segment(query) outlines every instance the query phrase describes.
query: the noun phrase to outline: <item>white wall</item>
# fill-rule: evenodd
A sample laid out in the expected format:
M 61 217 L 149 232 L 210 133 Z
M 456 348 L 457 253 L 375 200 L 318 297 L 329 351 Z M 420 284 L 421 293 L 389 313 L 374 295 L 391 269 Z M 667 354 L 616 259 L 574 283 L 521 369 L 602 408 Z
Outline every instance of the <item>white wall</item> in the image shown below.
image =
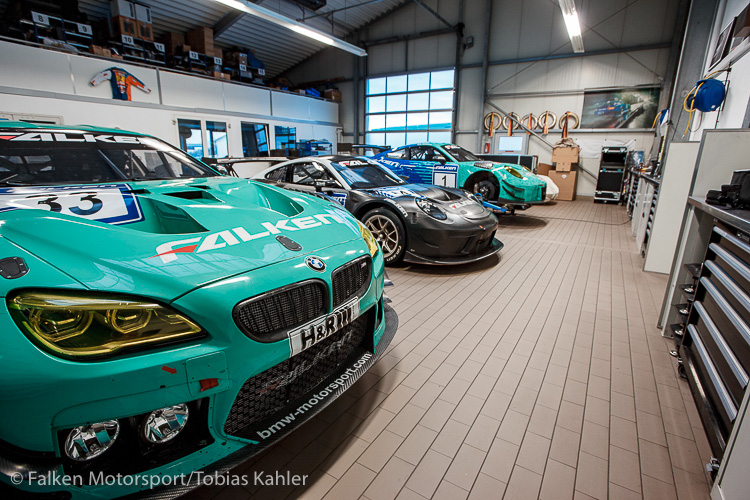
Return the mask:
M 581 18 L 586 54 L 582 57 L 522 62 L 507 62 L 521 58 L 533 58 L 570 54 L 572 50 L 558 2 L 546 0 L 502 1 L 493 0 L 489 52 L 490 65 L 486 85 L 492 102 L 506 110 L 524 115 L 531 112 L 537 115 L 549 109 L 559 115 L 567 111 L 581 113 L 584 89 L 646 85 L 661 85 L 666 75 L 669 47 L 599 55 L 591 52 L 657 44 L 668 44 L 672 41 L 679 0 L 653 0 L 646 2 L 625 2 L 621 0 L 577 0 L 576 4 Z M 481 63 L 484 55 L 486 0 L 464 0 L 463 20 L 465 37 L 474 37 L 474 46 L 463 50 L 459 75 L 459 113 L 454 127 L 458 133 L 456 142 L 476 152 L 483 118 L 492 109 L 483 103 Z M 450 33 L 417 40 L 402 41 L 369 47 L 362 77 L 442 68 L 455 66 L 457 36 Z M 317 54 L 287 73 L 294 83 L 338 78 L 350 81 L 337 84 L 342 92 L 341 119 L 345 132 L 352 133 L 354 124 L 353 59 L 339 51 L 328 49 Z M 362 31 L 359 40 L 375 40 L 447 28 L 441 22 L 417 4 L 411 3 Z M 635 144 L 636 149 L 649 151 L 654 134 L 638 130 L 571 134 L 575 138 L 594 140 L 610 139 Z M 423 0 L 454 26 L 459 20 L 458 1 Z M 540 161 L 549 163 L 552 151 L 535 139 L 531 139 L 530 153 L 539 155 Z M 593 194 L 593 182 L 586 174 L 579 176 L 578 194 Z M 360 132 L 364 134 L 364 91 L 360 86 Z M 583 165 L 592 171 L 597 171 L 598 161 L 586 159 Z M 559 139 L 559 133 L 550 133 L 547 138 L 551 143 Z
M 241 122 L 266 123 L 270 126 L 270 149 L 274 148 L 274 125 L 297 127 L 297 139 L 327 140 L 335 144 L 338 125 L 338 104 L 327 101 L 228 82 L 151 68 L 129 65 L 119 61 L 74 55 L 6 42 L 0 42 L 0 112 L 62 116 L 64 124 L 84 124 L 133 130 L 153 135 L 175 144 L 180 144 L 175 120 L 182 118 L 222 121 L 228 124 L 230 156 L 242 156 Z M 123 68 L 141 80 L 152 91 L 148 94 L 132 87 L 132 101 L 113 100 L 109 80 L 95 87 L 87 83 L 97 72 L 114 66 Z
M 750 40 L 746 39 L 743 43 L 727 56 L 727 61 L 732 60 L 731 65 L 724 62 L 711 69 L 710 62 L 720 34 L 724 27 L 747 6 L 747 0 L 722 0 L 716 12 L 711 39 L 711 43 L 708 48 L 703 68 L 705 77 L 717 69 L 731 68 L 725 101 L 721 109 L 713 112 L 695 112 L 689 133 L 691 140 L 700 141 L 703 135 L 703 130 L 731 128 L 742 128 L 750 97 L 750 55 L 747 51 L 750 47 Z M 727 77 L 726 72 L 713 76 L 724 82 Z M 685 130 L 678 130 L 678 134 L 683 134 Z

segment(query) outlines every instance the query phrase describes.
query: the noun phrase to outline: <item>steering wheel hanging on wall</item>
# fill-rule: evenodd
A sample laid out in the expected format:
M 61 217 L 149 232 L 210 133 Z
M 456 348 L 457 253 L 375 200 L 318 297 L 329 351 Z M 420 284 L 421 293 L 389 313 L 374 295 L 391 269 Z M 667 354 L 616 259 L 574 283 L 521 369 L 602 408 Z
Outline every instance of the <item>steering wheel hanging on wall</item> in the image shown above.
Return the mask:
M 520 121 L 522 124 L 530 130 L 535 130 L 538 126 L 538 118 L 531 113 L 529 113 L 521 118 Z
M 502 120 L 502 125 L 504 129 L 508 130 L 509 128 L 516 129 L 520 128 L 519 123 L 520 119 L 519 115 L 514 112 L 510 112 L 508 116 L 504 116 Z M 514 118 L 512 121 L 510 117 Z
M 489 135 L 491 138 L 495 131 L 499 129 L 502 124 L 503 119 L 499 113 L 495 112 L 489 112 L 484 118 L 484 128 L 489 131 Z
M 542 129 L 543 133 L 548 133 L 549 129 L 554 126 L 557 122 L 557 115 L 553 112 L 549 111 L 545 111 L 545 112 L 539 115 L 538 122 L 538 126 Z
M 568 111 L 561 116 L 559 122 L 559 129 L 563 129 L 567 120 L 569 129 L 575 129 L 579 127 L 580 123 L 580 118 L 576 113 Z M 574 123 L 571 126 L 570 119 L 572 119 Z

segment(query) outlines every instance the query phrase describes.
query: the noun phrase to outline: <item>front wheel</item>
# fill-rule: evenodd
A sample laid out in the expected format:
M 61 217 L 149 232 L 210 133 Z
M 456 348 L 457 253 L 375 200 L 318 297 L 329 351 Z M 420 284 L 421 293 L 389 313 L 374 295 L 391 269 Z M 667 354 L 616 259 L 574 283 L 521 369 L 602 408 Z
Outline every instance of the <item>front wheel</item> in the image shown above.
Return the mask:
M 371 231 L 381 247 L 384 255 L 385 264 L 395 264 L 401 261 L 405 253 L 406 239 L 406 232 L 403 224 L 396 214 L 386 209 L 382 208 L 376 208 L 366 213 L 362 219 L 363 224 Z
M 473 188 L 473 192 L 481 194 L 482 198 L 486 200 L 494 200 L 497 195 L 495 185 L 491 181 L 487 180 L 483 180 L 474 184 Z

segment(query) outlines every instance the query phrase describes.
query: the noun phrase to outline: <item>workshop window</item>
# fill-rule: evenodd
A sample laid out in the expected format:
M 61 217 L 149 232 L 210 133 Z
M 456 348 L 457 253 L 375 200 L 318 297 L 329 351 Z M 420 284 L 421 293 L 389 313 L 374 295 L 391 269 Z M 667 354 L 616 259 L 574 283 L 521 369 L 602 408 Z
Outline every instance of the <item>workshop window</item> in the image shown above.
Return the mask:
M 447 70 L 373 78 L 367 79 L 365 111 L 366 143 L 396 147 L 419 142 L 449 142 L 452 128 L 452 115 L 454 92 L 454 79 L 455 71 Z
M 248 157 L 269 156 L 268 137 L 268 126 L 264 124 L 242 122 L 241 125 L 243 156 Z
M 200 120 L 196 120 L 178 119 L 178 126 L 181 149 L 194 157 L 200 159 L 204 156 L 203 147 L 203 140 Z
M 208 147 L 208 154 L 205 156 L 212 158 L 225 158 L 229 156 L 228 147 L 227 125 L 223 122 L 206 121 L 206 126 L 208 139 L 207 143 Z

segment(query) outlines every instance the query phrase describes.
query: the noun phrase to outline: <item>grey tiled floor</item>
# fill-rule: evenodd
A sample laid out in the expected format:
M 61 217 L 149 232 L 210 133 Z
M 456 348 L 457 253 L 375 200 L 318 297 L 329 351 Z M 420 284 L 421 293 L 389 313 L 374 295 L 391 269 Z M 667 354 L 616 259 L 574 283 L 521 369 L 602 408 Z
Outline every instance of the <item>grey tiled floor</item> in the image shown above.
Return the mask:
M 457 268 L 405 267 L 388 271 L 397 286 L 387 291 L 400 318 L 400 328 L 388 353 L 337 402 L 279 444 L 233 471 L 251 476 L 258 470 L 310 475 L 306 487 L 204 487 L 189 494 L 189 498 L 421 499 L 624 498 L 707 498 L 709 485 L 702 466 L 711 454 L 686 382 L 678 377 L 667 345 L 655 327 L 667 277 L 643 272 L 623 207 L 592 204 L 590 199 L 532 208 L 516 218 L 503 218 L 499 236 L 506 245 L 499 259 Z

